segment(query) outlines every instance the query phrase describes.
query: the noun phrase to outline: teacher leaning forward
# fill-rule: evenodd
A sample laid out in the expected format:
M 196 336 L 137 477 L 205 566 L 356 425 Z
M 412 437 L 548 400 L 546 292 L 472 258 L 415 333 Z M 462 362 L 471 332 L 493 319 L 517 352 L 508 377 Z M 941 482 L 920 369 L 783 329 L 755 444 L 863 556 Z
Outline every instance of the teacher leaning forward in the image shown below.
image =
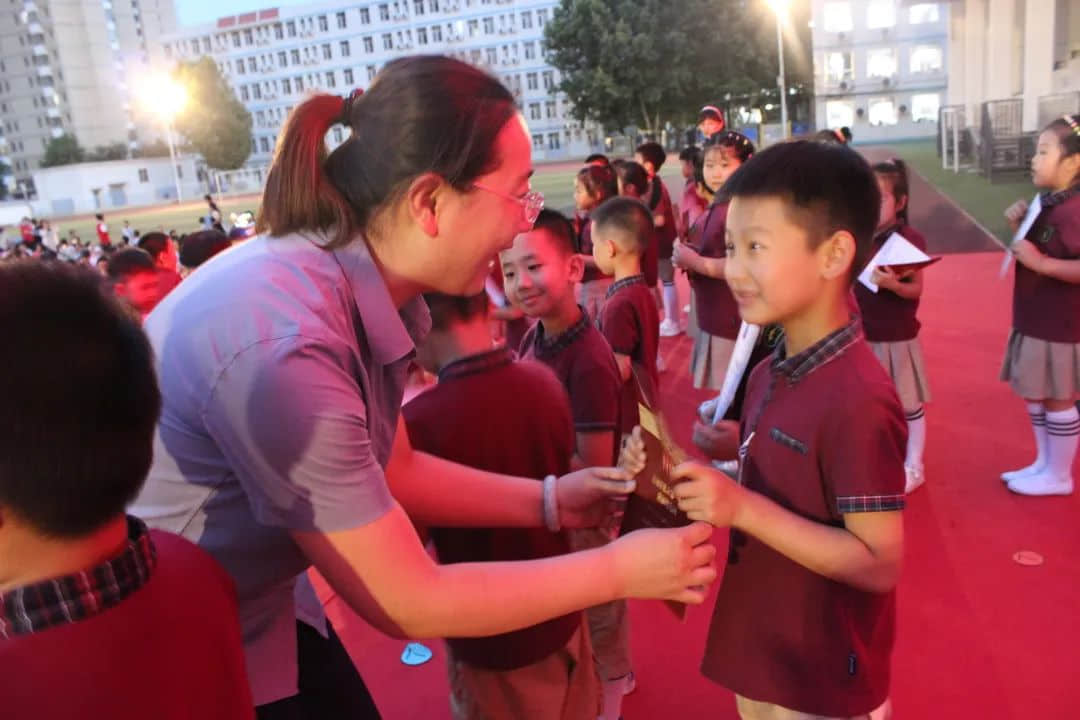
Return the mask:
M 468 295 L 482 291 L 490 259 L 532 225 L 543 199 L 530 190 L 531 138 L 510 94 L 497 80 L 462 62 L 435 56 L 400 59 L 387 65 L 362 97 L 313 96 L 292 111 L 277 149 L 261 203 L 258 237 L 218 256 L 191 276 L 151 313 L 145 326 L 156 352 L 163 404 L 150 477 L 133 510 L 153 525 L 182 534 L 212 553 L 236 580 L 249 678 L 260 718 L 379 717 L 374 704 L 333 630 L 321 616 L 311 626 L 296 621 L 295 579 L 313 565 L 347 604 L 375 627 L 393 636 L 468 637 L 507 632 L 622 597 L 665 598 L 699 604 L 715 574 L 708 526 L 635 532 L 603 548 L 537 561 L 438 565 L 426 554 L 409 519 L 431 526 L 579 527 L 603 523 L 615 498 L 633 486 L 617 469 L 588 469 L 546 482 L 484 473 L 411 450 L 399 416 L 407 366 L 430 323 L 422 292 Z M 327 157 L 323 138 L 335 122 L 347 126 L 353 135 Z

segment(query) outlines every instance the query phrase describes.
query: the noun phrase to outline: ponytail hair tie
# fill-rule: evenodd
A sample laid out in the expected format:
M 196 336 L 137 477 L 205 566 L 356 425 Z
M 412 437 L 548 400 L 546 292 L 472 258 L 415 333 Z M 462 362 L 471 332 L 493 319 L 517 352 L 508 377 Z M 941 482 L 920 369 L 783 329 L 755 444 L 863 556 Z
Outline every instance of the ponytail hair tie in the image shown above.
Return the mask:
M 343 98 L 343 102 L 342 111 L 336 123 L 347 127 L 351 125 L 351 117 L 354 106 L 364 92 L 362 88 L 356 88 Z

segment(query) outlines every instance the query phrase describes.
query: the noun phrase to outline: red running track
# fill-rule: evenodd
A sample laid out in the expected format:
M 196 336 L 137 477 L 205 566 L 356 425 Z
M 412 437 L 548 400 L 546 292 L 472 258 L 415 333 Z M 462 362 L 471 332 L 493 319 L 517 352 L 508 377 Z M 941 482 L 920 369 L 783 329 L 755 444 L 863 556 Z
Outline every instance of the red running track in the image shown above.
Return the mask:
M 1011 279 L 999 279 L 1000 253 L 950 255 L 928 272 L 922 310 L 924 350 L 935 400 L 928 408 L 927 485 L 908 500 L 906 567 L 899 589 L 899 628 L 894 660 L 893 695 L 896 719 L 1066 720 L 1080 717 L 1080 660 L 1080 495 L 1064 498 L 1029 498 L 1010 495 L 999 479 L 1000 472 L 1027 464 L 1034 450 L 1023 405 L 997 377 L 1010 317 Z M 633 653 L 639 688 L 624 704 L 625 720 L 704 718 L 723 720 L 737 718 L 730 693 L 704 679 L 698 671 L 712 602 L 691 610 L 682 625 L 658 602 L 632 603 Z M 414 669 L 398 662 L 404 643 L 379 635 L 320 586 L 333 621 L 387 718 L 449 719 L 444 660 L 439 640 L 427 643 L 437 652 L 434 661 Z M 688 376 L 689 339 L 683 336 L 662 342 L 669 369 L 663 377 L 667 414 L 686 448 L 693 409 L 707 395 L 692 389 Z M 1046 557 L 1042 567 L 1023 567 L 1011 559 L 1018 550 L 1032 550 Z M 726 545 L 726 533 L 716 533 L 717 545 Z

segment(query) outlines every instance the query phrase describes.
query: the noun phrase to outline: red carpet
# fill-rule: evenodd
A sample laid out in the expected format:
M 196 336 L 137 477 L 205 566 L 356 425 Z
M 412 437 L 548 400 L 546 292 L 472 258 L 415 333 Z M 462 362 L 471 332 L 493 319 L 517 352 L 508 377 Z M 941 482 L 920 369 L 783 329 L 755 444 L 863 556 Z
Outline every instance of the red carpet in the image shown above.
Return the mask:
M 896 719 L 1063 720 L 1080 717 L 1080 684 L 1076 680 L 1080 642 L 1080 496 L 1041 499 L 1013 496 L 1002 486 L 999 473 L 1028 463 L 1034 449 L 1023 405 L 997 377 L 1010 317 L 1011 279 L 999 280 L 1000 253 L 952 255 L 927 272 L 922 337 L 935 400 L 928 408 L 927 484 L 910 499 L 908 508 L 906 566 L 899 592 L 899 633 L 894 659 L 893 695 Z M 705 680 L 698 671 L 712 602 L 690 611 L 686 623 L 678 624 L 660 603 L 633 603 L 633 649 L 639 689 L 624 702 L 625 719 L 737 718 L 730 693 Z M 404 642 L 386 639 L 333 599 L 328 600 L 331 616 L 386 718 L 449 718 L 443 653 L 438 641 L 429 642 L 437 657 L 425 666 L 410 669 L 398 661 Z M 666 411 L 686 448 L 693 409 L 708 394 L 692 390 L 687 376 L 689 339 L 664 340 Z M 1042 567 L 1024 567 L 1011 560 L 1017 550 L 1034 550 L 1046 558 Z M 716 533 L 717 544 L 726 543 L 724 533 Z

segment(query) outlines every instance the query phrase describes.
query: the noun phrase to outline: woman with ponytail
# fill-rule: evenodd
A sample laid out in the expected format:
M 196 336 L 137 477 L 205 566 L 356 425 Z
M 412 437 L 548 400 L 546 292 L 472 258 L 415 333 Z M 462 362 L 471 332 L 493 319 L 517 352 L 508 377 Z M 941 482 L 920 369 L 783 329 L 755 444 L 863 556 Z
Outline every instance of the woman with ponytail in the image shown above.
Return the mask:
M 317 616 L 314 629 L 295 623 L 294 579 L 315 566 L 342 600 L 374 626 L 396 637 L 473 637 L 507 632 L 623 597 L 653 597 L 700 603 L 714 574 L 707 526 L 635 533 L 601 549 L 530 562 L 435 565 L 418 540 L 413 523 L 437 527 L 581 527 L 605 523 L 613 500 L 633 488 L 623 472 L 596 468 L 542 481 L 479 472 L 412 450 L 398 414 L 408 365 L 431 322 L 421 293 L 472 295 L 482 291 L 490 259 L 533 225 L 543 198 L 530 190 L 531 140 L 511 94 L 496 80 L 474 67 L 443 56 L 402 58 L 387 65 L 365 95 L 311 97 L 294 110 L 280 139 L 261 203 L 257 237 L 214 258 L 161 303 L 145 324 L 156 354 L 163 402 L 151 473 L 133 510 L 152 524 L 187 536 L 212 554 L 236 581 L 250 679 L 259 717 L 378 717 L 377 711 L 330 625 Z M 352 131 L 348 140 L 327 156 L 323 137 L 336 122 Z

